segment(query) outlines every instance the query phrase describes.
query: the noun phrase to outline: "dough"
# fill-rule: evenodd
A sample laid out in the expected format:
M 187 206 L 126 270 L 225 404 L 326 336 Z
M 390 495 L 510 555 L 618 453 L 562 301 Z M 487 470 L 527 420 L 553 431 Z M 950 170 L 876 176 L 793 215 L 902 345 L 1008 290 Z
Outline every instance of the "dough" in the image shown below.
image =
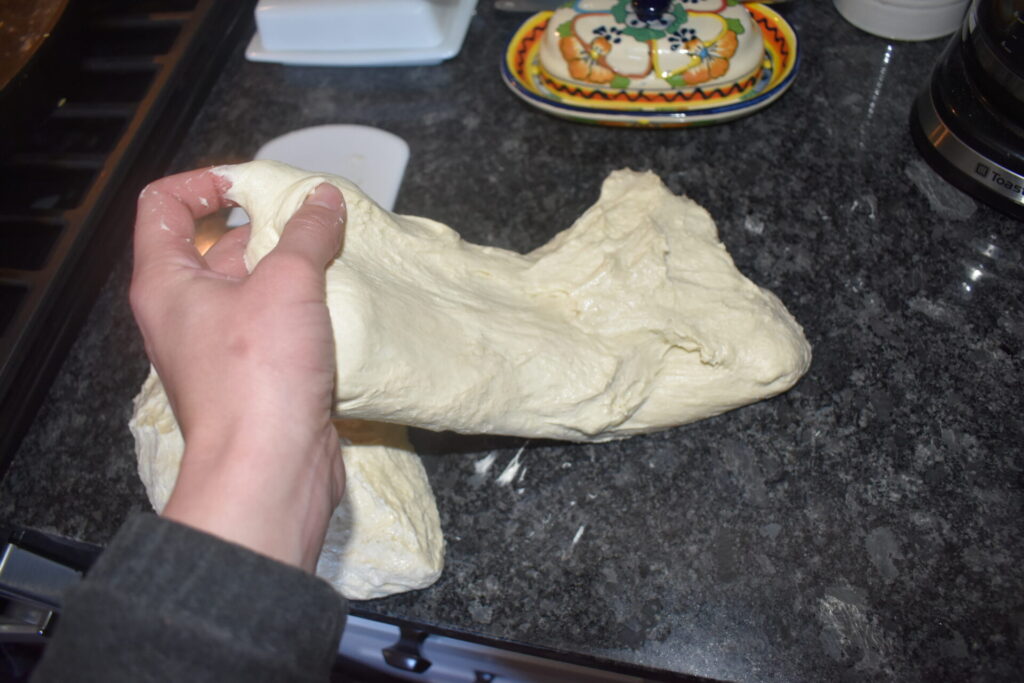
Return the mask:
M 317 564 L 317 574 L 332 583 L 342 594 L 351 599 L 369 599 L 426 587 L 434 583 L 443 569 L 444 539 L 436 503 L 424 469 L 407 438 L 405 427 L 357 420 L 336 420 L 335 425 L 349 445 L 342 446 L 346 471 L 346 492 L 340 505 L 331 518 L 324 548 Z
M 342 438 L 346 478 L 346 494 L 331 519 L 316 572 L 349 599 L 369 599 L 429 586 L 437 580 L 443 568 L 444 541 L 434 497 L 421 462 L 406 439 L 404 427 L 353 420 L 338 420 L 335 424 Z M 156 371 L 151 371 L 134 403 L 134 412 L 129 425 L 135 440 L 139 472 L 154 510 L 161 511 L 173 490 L 185 444 Z
M 708 213 L 690 199 L 673 195 L 654 174 L 617 170 L 605 181 L 599 201 L 571 227 L 527 255 L 466 243 L 451 228 L 429 219 L 389 214 L 342 177 L 306 172 L 274 161 L 257 161 L 214 169 L 232 183 L 227 196 L 246 209 L 252 220 L 252 236 L 245 256 L 250 267 L 273 247 L 285 222 L 319 183 L 328 180 L 343 191 L 349 212 L 343 253 L 328 269 L 327 293 L 336 343 L 337 375 L 335 410 L 346 417 L 468 433 L 489 433 L 583 441 L 602 441 L 684 424 L 777 394 L 791 387 L 806 370 L 812 357 L 801 328 L 775 296 L 753 284 L 736 269 Z

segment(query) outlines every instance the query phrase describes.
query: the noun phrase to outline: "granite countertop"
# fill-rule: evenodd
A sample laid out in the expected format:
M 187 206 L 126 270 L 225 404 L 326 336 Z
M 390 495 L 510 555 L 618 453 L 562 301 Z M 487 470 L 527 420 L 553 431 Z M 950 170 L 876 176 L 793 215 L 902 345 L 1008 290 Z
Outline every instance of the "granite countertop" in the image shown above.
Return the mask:
M 482 0 L 460 56 L 439 66 L 394 68 L 300 68 L 246 62 L 239 45 L 182 148 L 174 170 L 247 159 L 268 139 L 302 126 L 353 122 L 385 128 L 409 141 L 411 158 L 396 209 L 449 223 L 472 241 L 525 251 L 545 242 L 595 202 L 603 177 L 616 168 L 650 169 L 710 210 L 740 270 L 778 295 L 804 327 L 815 361 L 799 385 L 782 396 L 689 426 L 605 445 L 582 445 L 420 436 L 448 543 L 444 576 L 430 589 L 356 605 L 373 614 L 662 670 L 730 680 L 1017 680 L 1024 668 L 1024 367 L 1024 226 L 980 204 L 940 180 L 916 153 L 907 131 L 909 107 L 945 42 L 890 43 L 844 24 L 829 3 L 806 0 L 782 7 L 803 41 L 803 62 L 794 86 L 781 100 L 754 116 L 723 125 L 687 130 L 630 130 L 569 123 L 532 109 L 508 93 L 497 71 L 504 46 L 524 16 L 498 13 Z M 0 519 L 103 544 L 129 512 L 147 508 L 126 423 L 147 366 L 127 305 L 128 245 L 0 488 Z M 509 485 L 498 477 L 514 463 L 520 469 Z

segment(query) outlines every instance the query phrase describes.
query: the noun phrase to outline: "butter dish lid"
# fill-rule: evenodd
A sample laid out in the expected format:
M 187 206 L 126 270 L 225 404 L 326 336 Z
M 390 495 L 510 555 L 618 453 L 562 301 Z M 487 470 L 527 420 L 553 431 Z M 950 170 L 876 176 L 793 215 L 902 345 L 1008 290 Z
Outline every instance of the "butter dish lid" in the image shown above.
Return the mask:
M 728 0 L 574 0 L 555 10 L 548 24 L 539 55 L 540 65 L 552 78 L 588 87 L 622 90 L 670 91 L 727 85 L 747 80 L 761 67 L 764 50 L 762 36 L 745 4 Z

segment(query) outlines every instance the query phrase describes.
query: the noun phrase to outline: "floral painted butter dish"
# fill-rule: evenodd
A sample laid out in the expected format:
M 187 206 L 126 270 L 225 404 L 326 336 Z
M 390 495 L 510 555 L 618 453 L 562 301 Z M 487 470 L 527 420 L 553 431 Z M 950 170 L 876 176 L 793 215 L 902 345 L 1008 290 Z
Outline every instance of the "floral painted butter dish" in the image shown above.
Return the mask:
M 578 84 L 619 89 L 674 90 L 702 85 L 711 86 L 749 81 L 760 69 L 763 55 L 763 39 L 750 13 L 742 3 L 726 0 L 579 0 L 554 11 L 548 23 L 539 53 L 540 67 L 551 77 Z
M 526 102 L 549 113 L 576 121 L 629 126 L 689 126 L 728 121 L 760 110 L 778 98 L 791 85 L 799 63 L 798 40 L 791 26 L 778 14 L 760 3 L 742 3 L 737 0 L 574 0 L 553 11 L 541 12 L 527 20 L 510 41 L 502 65 L 502 77 L 510 89 Z

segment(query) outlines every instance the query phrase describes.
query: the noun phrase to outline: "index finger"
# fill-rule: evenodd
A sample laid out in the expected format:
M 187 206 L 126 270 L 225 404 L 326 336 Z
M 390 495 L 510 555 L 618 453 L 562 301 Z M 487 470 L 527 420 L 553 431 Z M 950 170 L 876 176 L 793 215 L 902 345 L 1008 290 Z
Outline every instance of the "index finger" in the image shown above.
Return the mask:
M 194 244 L 195 220 L 229 205 L 222 195 L 230 186 L 230 182 L 212 172 L 209 167 L 165 177 L 148 185 L 139 196 L 134 235 L 134 269 L 136 273 L 156 267 L 202 267 L 203 262 Z

